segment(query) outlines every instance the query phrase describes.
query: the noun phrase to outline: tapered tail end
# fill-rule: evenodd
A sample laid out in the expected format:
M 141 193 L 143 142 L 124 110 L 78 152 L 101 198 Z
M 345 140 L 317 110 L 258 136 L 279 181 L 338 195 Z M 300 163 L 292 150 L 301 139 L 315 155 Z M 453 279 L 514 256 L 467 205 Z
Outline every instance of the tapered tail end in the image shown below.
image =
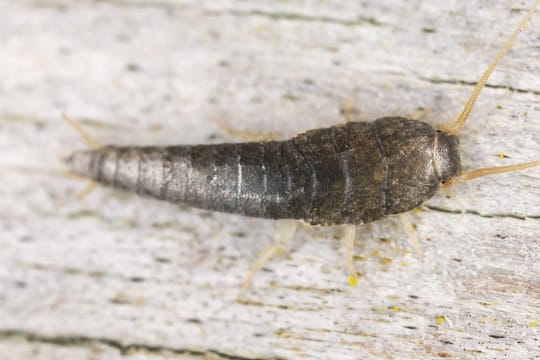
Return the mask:
M 77 151 L 64 158 L 64 162 L 70 171 L 78 175 L 90 178 L 93 178 L 92 165 L 94 157 L 94 152 L 91 150 L 85 150 L 81 151 Z

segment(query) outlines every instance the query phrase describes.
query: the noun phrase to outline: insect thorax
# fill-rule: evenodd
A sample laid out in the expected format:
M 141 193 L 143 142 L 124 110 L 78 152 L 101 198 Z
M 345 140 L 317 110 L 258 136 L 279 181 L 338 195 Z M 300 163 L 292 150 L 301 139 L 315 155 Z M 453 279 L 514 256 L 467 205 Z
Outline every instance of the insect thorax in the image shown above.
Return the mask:
M 383 181 L 382 193 L 384 194 L 383 205 L 386 214 L 397 214 L 413 209 L 432 197 L 443 181 L 458 175 L 460 171 L 459 141 L 456 136 L 434 130 L 428 123 L 401 118 L 383 118 L 375 121 L 381 143 L 385 153 L 386 183 Z

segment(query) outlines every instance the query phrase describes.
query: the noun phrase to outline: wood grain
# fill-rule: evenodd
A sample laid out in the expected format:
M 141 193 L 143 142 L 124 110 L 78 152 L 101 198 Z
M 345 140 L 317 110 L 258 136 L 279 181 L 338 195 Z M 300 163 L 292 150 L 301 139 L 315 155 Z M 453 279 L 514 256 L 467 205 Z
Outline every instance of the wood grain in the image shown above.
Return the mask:
M 255 277 L 254 289 L 243 302 L 235 301 L 241 282 L 254 258 L 273 239 L 273 222 L 174 206 L 101 187 L 82 200 L 75 199 L 85 182 L 65 176 L 61 157 L 86 145 L 61 119 L 63 112 L 80 121 L 100 143 L 155 145 L 234 141 L 214 120 L 242 130 L 279 132 L 283 138 L 307 129 L 343 122 L 342 108 L 351 103 L 353 118 L 365 121 L 388 115 L 409 116 L 423 108 L 431 109 L 424 120 L 437 125 L 458 115 L 473 85 L 532 2 L 512 0 L 430 1 L 230 1 L 120 1 L 0 0 L 0 255 L 0 358 L 9 359 L 209 358 L 214 359 L 433 359 L 533 359 L 539 355 L 540 290 L 540 169 L 479 179 L 454 189 L 467 212 L 460 217 L 458 204 L 440 194 L 413 216 L 424 254 L 414 252 L 395 218 L 359 228 L 356 266 L 364 275 L 355 288 L 347 285 L 340 228 L 302 228 L 286 253 Z M 483 92 L 462 137 L 463 160 L 467 169 L 540 159 L 540 16 L 538 12 Z

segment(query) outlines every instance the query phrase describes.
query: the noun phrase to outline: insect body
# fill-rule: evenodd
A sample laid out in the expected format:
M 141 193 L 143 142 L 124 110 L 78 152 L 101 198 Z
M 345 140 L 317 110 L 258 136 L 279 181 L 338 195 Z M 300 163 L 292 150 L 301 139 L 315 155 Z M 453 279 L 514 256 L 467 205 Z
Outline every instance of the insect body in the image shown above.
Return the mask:
M 309 131 L 286 141 L 278 141 L 211 145 L 131 148 L 111 146 L 73 154 L 68 161 L 73 170 L 102 183 L 173 202 L 180 202 L 196 207 L 251 216 L 276 219 L 300 219 L 316 225 L 359 224 L 375 221 L 386 215 L 401 213 L 416 207 L 432 196 L 442 183 L 460 174 L 459 141 L 457 136 L 435 130 L 427 123 L 401 118 L 382 118 L 372 122 L 359 122 Z

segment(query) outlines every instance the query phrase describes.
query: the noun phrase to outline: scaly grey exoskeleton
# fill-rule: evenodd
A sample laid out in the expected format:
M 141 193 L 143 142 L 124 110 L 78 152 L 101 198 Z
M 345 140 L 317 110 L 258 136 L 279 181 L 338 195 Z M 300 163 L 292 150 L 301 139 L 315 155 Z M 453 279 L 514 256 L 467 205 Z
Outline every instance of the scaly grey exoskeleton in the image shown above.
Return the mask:
M 418 206 L 431 197 L 443 182 L 460 175 L 460 165 L 457 136 L 437 131 L 426 123 L 402 118 L 383 118 L 372 122 L 354 122 L 325 129 L 312 130 L 285 141 L 234 143 L 210 145 L 156 147 L 105 147 L 73 154 L 69 161 L 72 169 L 102 183 L 152 197 L 206 209 L 273 219 L 300 219 L 314 225 L 360 224 L 376 221 L 386 215 L 402 213 Z
M 438 130 L 424 122 L 398 117 L 388 117 L 369 122 L 354 122 L 328 128 L 311 130 L 286 141 L 253 142 L 210 145 L 155 147 L 126 147 L 108 146 L 72 154 L 66 161 L 73 171 L 104 184 L 160 199 L 206 209 L 273 219 L 295 219 L 318 225 L 361 224 L 372 222 L 387 215 L 403 213 L 415 208 L 434 195 L 442 184 L 449 184 L 491 174 L 518 170 L 540 165 L 540 161 L 502 167 L 481 169 L 465 172 L 460 168 L 459 135 L 481 90 L 491 73 L 509 49 L 537 6 L 540 0 L 536 0 L 534 5 L 480 79 L 460 116 Z M 280 241 L 294 233 L 294 225 L 288 222 L 277 241 L 257 261 L 250 275 L 277 251 Z M 353 227 L 347 230 L 347 265 L 353 284 L 355 273 L 352 264 L 352 254 L 355 232 Z

